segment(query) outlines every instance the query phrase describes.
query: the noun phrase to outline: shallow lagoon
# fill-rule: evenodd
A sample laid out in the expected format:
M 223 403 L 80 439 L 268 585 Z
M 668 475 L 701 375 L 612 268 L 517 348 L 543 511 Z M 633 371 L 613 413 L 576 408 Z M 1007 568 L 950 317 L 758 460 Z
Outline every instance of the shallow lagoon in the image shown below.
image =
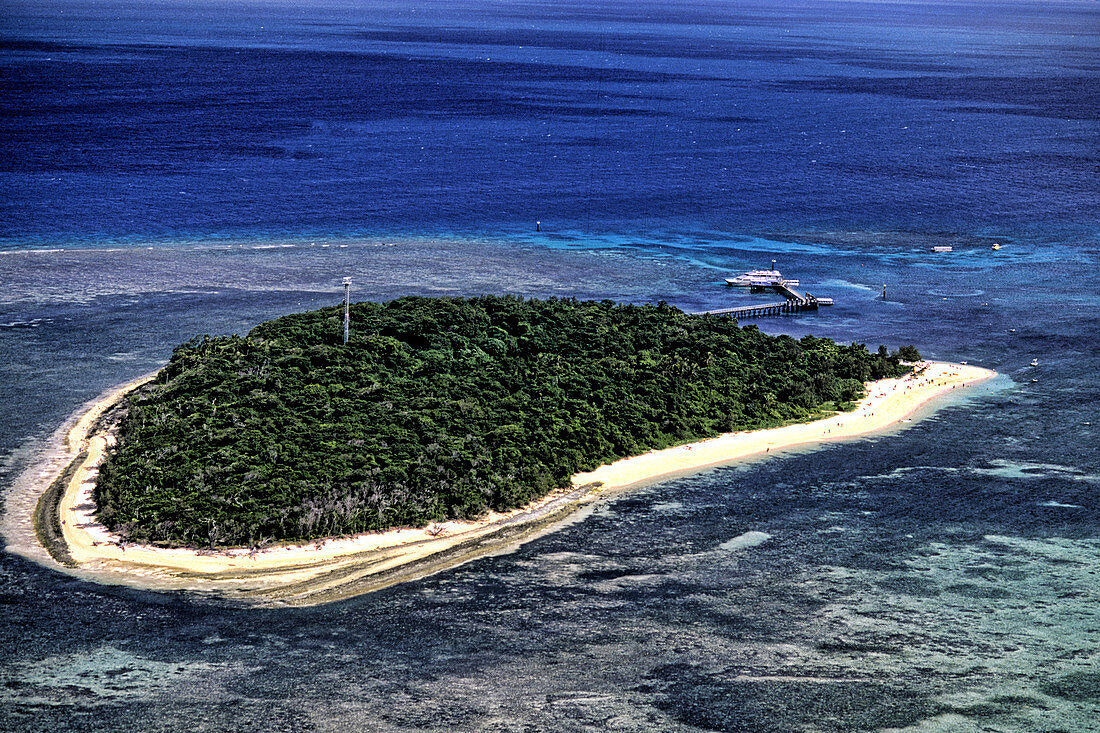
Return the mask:
M 214 728 L 489 727 L 539 726 L 788 730 L 799 724 L 842 730 L 941 724 L 952 728 L 1085 729 L 1095 710 L 1097 614 L 1097 461 L 1090 442 L 1097 416 L 1096 385 L 1080 371 L 1097 365 L 1091 332 L 1036 322 L 1034 300 L 1059 301 L 1058 281 L 1046 289 L 1009 290 L 985 307 L 970 297 L 929 296 L 997 272 L 1000 283 L 1034 276 L 1031 262 L 1001 264 L 976 253 L 965 277 L 946 268 L 899 264 L 863 254 L 831 256 L 798 253 L 798 276 L 840 302 L 832 311 L 758 323 L 761 327 L 894 344 L 916 332 L 927 355 L 990 365 L 1005 376 L 899 433 L 661 483 L 601 504 L 590 515 L 507 555 L 485 558 L 437 576 L 338 604 L 309 610 L 243 611 L 196 599 L 93 586 L 3 555 L 5 716 L 17 729 L 98 726 L 139 730 L 155 715 L 167 729 L 187 728 L 196 717 Z M 2 343 L 21 399 L 5 401 L 8 439 L 23 457 L 22 436 L 51 429 L 75 405 L 109 384 L 154 367 L 189 332 L 242 330 L 267 315 L 339 301 L 338 283 L 321 292 L 325 269 L 351 273 L 362 297 L 385 298 L 404 292 L 510 292 L 669 301 L 693 309 L 750 297 L 724 288 L 712 269 L 682 259 L 609 247 L 582 250 L 542 248 L 534 243 L 406 241 L 389 246 L 353 241 L 333 252 L 304 245 L 274 250 L 227 282 L 225 260 L 244 262 L 253 253 L 178 246 L 128 252 L 103 274 L 101 252 L 10 254 L 0 264 L 23 273 L 33 294 L 32 258 L 64 257 L 73 282 L 87 284 L 87 298 L 41 295 L 8 304 Z M 870 285 L 885 271 L 907 285 L 883 304 Z M 159 276 L 156 293 L 124 285 L 148 270 Z M 975 338 L 964 324 L 984 313 L 984 333 Z M 847 285 L 860 270 L 874 272 L 861 289 Z M 433 265 L 422 283 L 408 280 L 427 261 Z

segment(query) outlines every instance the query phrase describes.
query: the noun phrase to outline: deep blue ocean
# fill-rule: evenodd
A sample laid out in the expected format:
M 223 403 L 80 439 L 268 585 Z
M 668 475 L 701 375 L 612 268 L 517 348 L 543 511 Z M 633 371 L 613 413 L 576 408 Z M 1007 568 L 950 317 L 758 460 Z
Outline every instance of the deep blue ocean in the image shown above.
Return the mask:
M 607 500 L 588 516 L 514 551 L 364 597 L 316 609 L 242 609 L 199 598 L 94 585 L 0 552 L 0 729 L 18 731 L 348 731 L 353 730 L 1094 731 L 1100 716 L 1100 8 L 1093 2 L 287 2 L 4 1 L 0 18 L 0 488 L 12 493 L 58 426 L 103 390 L 160 367 L 177 344 L 199 334 L 242 333 L 272 316 L 339 303 L 345 275 L 356 299 L 492 293 L 669 302 L 690 312 L 751 302 L 758 297 L 724 288 L 722 279 L 771 263 L 837 305 L 812 314 L 755 321 L 762 331 L 919 348 L 925 356 L 987 365 L 1001 376 L 896 433 L 670 480 Z

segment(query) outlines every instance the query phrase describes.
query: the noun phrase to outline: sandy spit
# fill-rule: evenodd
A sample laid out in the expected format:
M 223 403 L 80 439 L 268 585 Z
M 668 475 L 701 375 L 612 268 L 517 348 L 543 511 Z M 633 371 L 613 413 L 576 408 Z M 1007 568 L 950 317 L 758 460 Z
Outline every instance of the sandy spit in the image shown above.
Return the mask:
M 712 439 L 629 458 L 574 476 L 571 488 L 558 491 L 523 508 L 504 514 L 493 513 L 476 522 L 446 522 L 423 528 L 410 528 L 252 550 L 245 548 L 211 551 L 161 548 L 123 543 L 95 520 L 91 495 L 98 467 L 114 436 L 98 424 L 99 418 L 129 391 L 152 379 L 151 375 L 110 391 L 89 406 L 72 425 L 59 430 L 43 459 L 25 473 L 8 501 L 4 529 L 9 551 L 88 580 L 158 590 L 183 590 L 262 605 L 313 605 L 343 599 L 444 570 L 488 553 L 504 551 L 560 526 L 566 517 L 605 494 L 787 449 L 849 439 L 905 426 L 922 407 L 953 390 L 991 378 L 996 373 L 975 366 L 931 362 L 907 377 L 869 383 L 867 396 L 854 411 L 811 422 L 770 429 L 726 434 Z M 37 500 L 76 460 L 80 460 L 57 503 L 62 539 L 75 567 L 63 566 L 38 543 L 31 517 Z

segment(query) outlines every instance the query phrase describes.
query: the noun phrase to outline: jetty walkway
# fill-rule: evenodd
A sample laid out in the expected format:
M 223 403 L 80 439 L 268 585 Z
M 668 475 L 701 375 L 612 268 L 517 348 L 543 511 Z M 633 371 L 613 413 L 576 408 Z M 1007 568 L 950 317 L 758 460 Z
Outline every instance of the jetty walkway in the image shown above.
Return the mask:
M 832 300 L 827 298 L 818 298 L 808 293 L 803 293 L 795 289 L 785 281 L 780 281 L 764 285 L 754 285 L 752 289 L 757 292 L 765 290 L 774 290 L 785 297 L 785 301 L 750 305 L 696 312 L 695 315 L 726 315 L 739 320 L 760 317 L 784 315 L 807 311 L 816 310 L 822 305 L 832 305 Z

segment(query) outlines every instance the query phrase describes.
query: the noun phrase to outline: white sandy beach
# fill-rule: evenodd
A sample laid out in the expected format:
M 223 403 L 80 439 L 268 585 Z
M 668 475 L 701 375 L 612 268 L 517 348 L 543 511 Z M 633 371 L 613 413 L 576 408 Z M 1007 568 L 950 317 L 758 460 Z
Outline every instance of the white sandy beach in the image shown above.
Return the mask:
M 161 548 L 123 543 L 95 520 L 91 493 L 100 461 L 113 436 L 103 433 L 89 434 L 98 417 L 139 381 L 115 390 L 95 404 L 67 433 L 68 450 L 74 457 L 86 449 L 87 455 L 66 486 L 58 506 L 64 543 L 77 567 L 65 570 L 93 580 L 145 587 L 213 592 L 265 602 L 305 605 L 347 597 L 442 570 L 494 550 L 529 540 L 603 492 L 620 490 L 790 448 L 853 438 L 904 425 L 920 407 L 952 390 L 990 378 L 995 372 L 965 364 L 928 363 L 918 374 L 872 383 L 856 410 L 816 421 L 770 429 L 727 434 L 708 440 L 625 459 L 573 477 L 573 490 L 561 490 L 527 507 L 505 514 L 492 514 L 477 522 L 448 522 L 421 529 L 405 529 L 254 550 L 245 548 L 216 551 Z M 42 491 L 60 474 L 43 476 Z
M 782 449 L 854 438 L 896 426 L 911 417 L 923 405 L 946 392 L 993 377 L 996 372 L 969 365 L 932 362 L 925 367 L 920 375 L 912 374 L 900 379 L 890 379 L 869 383 L 867 395 L 853 412 L 841 413 L 822 420 L 770 429 L 725 434 L 712 439 L 621 460 L 574 477 L 574 483 L 601 482 L 605 489 L 621 489 L 689 473 Z

